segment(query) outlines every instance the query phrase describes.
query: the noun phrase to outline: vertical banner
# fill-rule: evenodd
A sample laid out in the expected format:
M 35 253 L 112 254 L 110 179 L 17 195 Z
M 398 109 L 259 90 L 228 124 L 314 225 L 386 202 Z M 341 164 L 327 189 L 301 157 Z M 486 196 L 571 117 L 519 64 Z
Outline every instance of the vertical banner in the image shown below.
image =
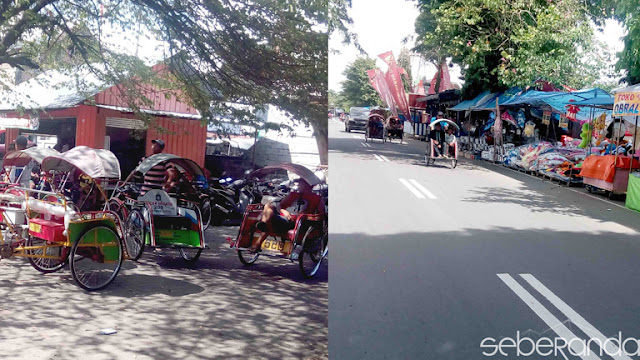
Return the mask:
M 379 55 L 379 56 L 389 67 L 385 77 L 387 85 L 398 107 L 400 112 L 404 115 L 407 120 L 412 121 L 408 104 L 401 77 L 401 71 L 396 62 L 392 52 L 390 51 Z
M 376 69 L 372 70 L 368 70 L 367 73 L 369 77 L 371 84 L 378 93 L 383 101 L 393 114 L 396 116 L 398 115 L 397 110 L 397 106 L 393 96 L 387 85 L 384 75 L 380 69 Z

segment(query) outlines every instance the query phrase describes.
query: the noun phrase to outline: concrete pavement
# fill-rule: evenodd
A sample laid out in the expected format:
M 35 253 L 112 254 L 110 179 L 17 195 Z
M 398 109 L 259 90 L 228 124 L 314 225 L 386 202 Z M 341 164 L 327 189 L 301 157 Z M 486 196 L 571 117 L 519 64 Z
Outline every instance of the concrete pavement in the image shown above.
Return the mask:
M 99 292 L 87 293 L 75 285 L 68 269 L 53 274 L 41 275 L 24 259 L 0 260 L 0 359 L 279 359 L 322 359 L 327 357 L 327 270 L 326 263 L 314 280 L 303 280 L 297 265 L 283 259 L 262 256 L 254 266 L 244 267 L 225 239 L 237 235 L 237 227 L 221 227 L 206 230 L 207 242 L 211 249 L 205 250 L 197 264 L 190 268 L 180 259 L 177 251 L 163 251 L 161 255 L 146 251 L 139 263 L 125 261 L 119 275 L 109 287 Z M 99 331 L 106 328 L 117 329 L 114 335 L 99 335 Z

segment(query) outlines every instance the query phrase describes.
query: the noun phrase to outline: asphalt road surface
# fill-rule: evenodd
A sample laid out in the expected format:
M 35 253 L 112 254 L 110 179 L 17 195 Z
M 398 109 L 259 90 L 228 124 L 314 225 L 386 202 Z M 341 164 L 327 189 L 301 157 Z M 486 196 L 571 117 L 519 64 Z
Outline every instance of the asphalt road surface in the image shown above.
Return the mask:
M 517 356 L 515 348 L 502 347 L 504 354 L 494 353 L 491 345 L 503 341 L 508 346 L 518 335 L 537 341 L 542 338 L 572 340 L 607 339 L 622 334 L 622 339 L 640 338 L 640 236 L 640 215 L 602 198 L 479 161 L 461 163 L 453 170 L 448 163 L 428 167 L 423 164 L 424 142 L 412 141 L 408 144 L 365 142 L 363 132 L 346 133 L 340 121 L 330 120 L 331 205 L 330 226 L 331 253 L 329 305 L 329 356 L 333 359 L 565 359 L 611 359 L 606 354 L 616 354 L 615 345 L 607 344 L 603 353 L 595 340 L 586 351 L 578 340 L 563 348 L 560 340 L 553 354 L 545 356 Z M 629 342 L 625 349 L 627 353 L 637 352 L 637 346 Z M 525 354 L 533 348 L 525 344 L 521 349 Z M 617 360 L 639 357 L 613 356 Z
M 280 258 L 261 257 L 255 265 L 246 268 L 239 262 L 236 252 L 230 249 L 225 237 L 237 235 L 238 227 L 209 228 L 206 233 L 209 250 L 205 250 L 195 266 L 189 267 L 184 264 L 177 251 L 145 252 L 140 262 L 125 261 L 121 272 L 109 287 L 99 292 L 87 293 L 74 284 L 68 268 L 53 274 L 41 275 L 24 259 L 14 258 L 0 261 L 0 359 L 55 359 L 59 360 L 76 359 L 90 360 L 111 359 L 325 359 L 327 355 L 327 333 L 328 271 L 326 262 L 314 280 L 304 280 L 296 264 Z M 118 333 L 111 335 L 99 335 L 102 329 L 115 329 Z

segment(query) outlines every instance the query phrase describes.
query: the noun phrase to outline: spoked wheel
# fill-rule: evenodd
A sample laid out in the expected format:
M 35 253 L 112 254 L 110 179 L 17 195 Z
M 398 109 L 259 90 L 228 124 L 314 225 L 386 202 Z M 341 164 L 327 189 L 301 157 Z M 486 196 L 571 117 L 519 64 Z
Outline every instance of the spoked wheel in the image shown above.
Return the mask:
M 65 253 L 62 246 L 53 246 L 47 248 L 27 250 L 26 253 L 29 255 L 34 255 L 39 257 L 29 257 L 28 260 L 35 269 L 43 273 L 52 273 L 60 270 L 64 267 L 66 260 L 63 256 Z M 26 242 L 26 247 L 39 246 L 44 246 L 48 245 L 48 241 L 30 236 L 29 237 Z
M 126 208 L 121 200 L 113 198 L 108 201 L 107 206 L 107 210 L 111 211 L 117 214 L 120 220 L 120 224 L 124 224 L 127 219 L 128 214 Z
M 242 264 L 247 266 L 250 265 L 254 264 L 258 259 L 260 255 L 259 253 L 253 253 L 249 251 L 245 250 L 238 250 L 238 256 Z M 252 231 L 250 237 L 251 241 L 253 242 L 255 234 L 255 231 Z
M 316 274 L 320 267 L 325 254 L 326 240 L 326 234 L 322 234 L 322 228 L 316 225 L 311 225 L 307 230 L 302 240 L 302 244 L 303 248 L 299 257 L 299 267 L 305 278 L 311 278 Z
M 180 254 L 184 261 L 185 261 L 190 264 L 195 263 L 199 258 L 202 252 L 202 248 L 192 248 L 181 247 L 179 250 Z
M 209 198 L 204 198 L 200 206 L 201 207 L 200 212 L 201 210 L 202 218 L 203 230 L 206 230 L 209 226 L 211 222 L 212 216 L 212 211 L 211 202 Z
M 121 240 L 118 236 L 111 228 L 104 226 L 93 226 L 85 230 L 79 238 L 73 245 L 70 257 L 70 266 L 72 275 L 77 284 L 85 290 L 92 291 L 103 289 L 113 281 L 117 275 L 121 267 L 124 256 L 123 248 Z
M 140 259 L 144 250 L 145 244 L 145 236 L 146 234 L 144 218 L 142 213 L 139 209 L 134 209 L 129 214 L 126 221 L 124 238 L 130 259 L 136 261 Z

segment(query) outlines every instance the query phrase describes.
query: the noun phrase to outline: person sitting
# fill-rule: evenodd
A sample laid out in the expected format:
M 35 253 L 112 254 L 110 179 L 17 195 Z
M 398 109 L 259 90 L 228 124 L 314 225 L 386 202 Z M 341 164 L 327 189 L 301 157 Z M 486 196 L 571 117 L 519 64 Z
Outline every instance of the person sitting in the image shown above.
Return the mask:
M 445 136 L 445 142 L 447 149 L 447 155 L 451 157 L 455 157 L 456 135 L 455 137 L 453 125 L 447 128 L 447 132 Z
M 443 153 L 443 146 L 445 139 L 445 134 L 442 128 L 440 123 L 436 123 L 433 130 L 429 133 L 429 137 L 433 144 L 434 156 L 439 158 Z
M 276 234 L 283 235 L 295 228 L 296 215 L 305 214 L 324 214 L 325 210 L 324 199 L 319 195 L 313 193 L 310 185 L 304 180 L 298 179 L 294 183 L 290 192 L 278 205 L 272 202 L 268 203 L 262 211 L 261 220 L 255 227 L 263 233 L 259 237 L 248 250 L 252 252 L 260 252 L 262 244 L 269 234 Z

